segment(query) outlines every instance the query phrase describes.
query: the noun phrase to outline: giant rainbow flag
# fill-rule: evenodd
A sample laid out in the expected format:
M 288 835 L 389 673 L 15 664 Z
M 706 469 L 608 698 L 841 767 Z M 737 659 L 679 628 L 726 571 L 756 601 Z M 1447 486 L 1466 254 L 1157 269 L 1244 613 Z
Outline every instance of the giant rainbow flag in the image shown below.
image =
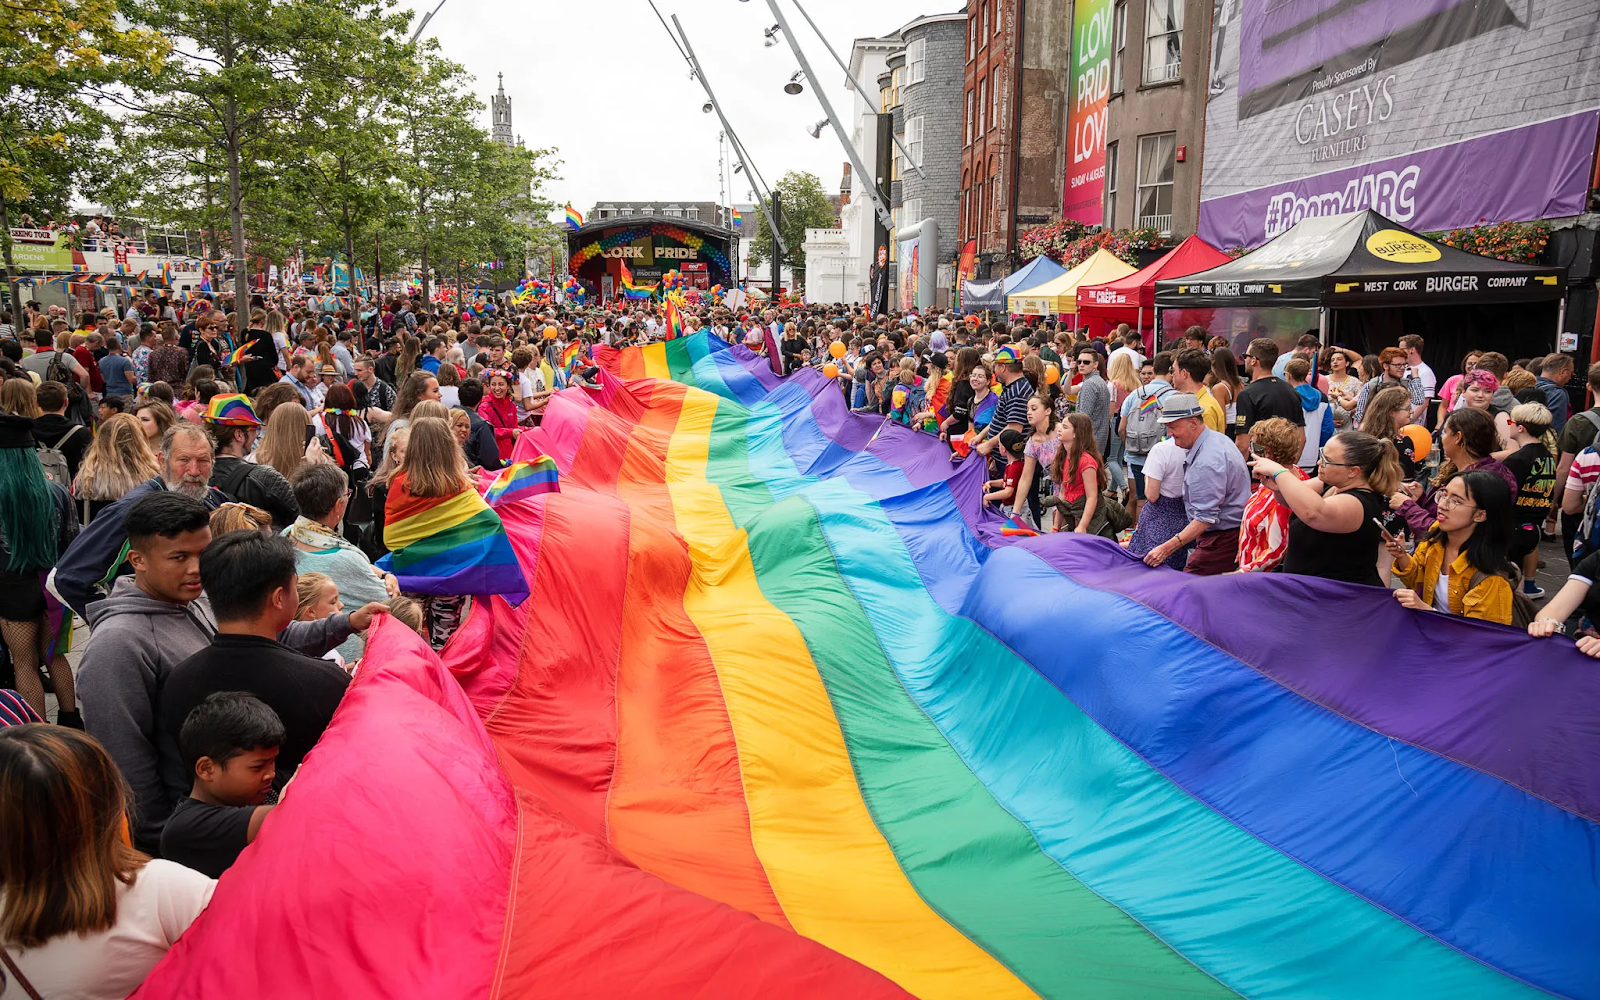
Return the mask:
M 932 436 L 848 413 L 835 383 L 809 369 L 780 380 L 760 357 L 700 335 L 603 356 L 601 387 L 560 392 L 518 451 L 556 459 L 562 490 L 499 509 L 532 593 L 518 608 L 496 598 L 475 610 L 440 659 L 396 622 L 382 618 L 333 725 L 197 922 L 155 971 L 137 997 L 916 997 L 933 998 L 1230 996 L 1363 998 L 1600 997 L 1600 670 L 1563 640 L 1533 641 L 1506 628 L 1400 608 L 1385 592 L 1278 574 L 1196 579 L 1145 567 L 1102 538 L 1005 536 L 1003 520 L 980 509 L 981 469 L 952 463 Z

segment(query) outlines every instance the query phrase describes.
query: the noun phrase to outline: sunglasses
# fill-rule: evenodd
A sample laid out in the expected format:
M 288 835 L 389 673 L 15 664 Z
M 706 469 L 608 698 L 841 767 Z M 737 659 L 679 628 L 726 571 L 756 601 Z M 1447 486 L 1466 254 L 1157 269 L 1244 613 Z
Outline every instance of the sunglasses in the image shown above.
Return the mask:
M 1342 463 L 1329 460 L 1325 455 L 1325 448 L 1319 448 L 1317 458 L 1319 464 L 1328 466 L 1357 468 L 1360 467 L 1359 463 Z
M 1088 365 L 1094 365 L 1097 361 L 1094 359 L 1078 359 L 1077 364 L 1081 366 Z

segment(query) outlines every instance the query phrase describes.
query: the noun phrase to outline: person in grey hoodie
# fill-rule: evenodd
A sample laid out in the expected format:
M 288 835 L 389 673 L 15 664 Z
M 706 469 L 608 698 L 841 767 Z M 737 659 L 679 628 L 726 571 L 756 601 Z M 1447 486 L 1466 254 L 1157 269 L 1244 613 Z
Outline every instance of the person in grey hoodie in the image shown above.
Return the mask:
M 163 787 L 158 767 L 155 708 L 161 684 L 177 664 L 209 644 L 218 627 L 200 583 L 199 556 L 211 539 L 208 508 L 203 501 L 175 491 L 154 491 L 133 502 L 123 518 L 134 575 L 118 578 L 109 596 L 91 605 L 87 617 L 91 630 L 78 675 L 78 692 L 87 731 L 104 745 L 117 764 L 135 797 L 132 835 L 137 849 L 158 855 L 161 830 L 174 804 Z M 293 623 L 280 638 L 287 645 L 317 657 L 369 625 L 375 606 L 369 605 L 351 614 L 338 614 L 321 621 Z
M 122 521 L 132 506 L 151 493 L 170 491 L 200 499 L 208 509 L 214 509 L 231 498 L 208 484 L 213 472 L 213 444 L 204 427 L 182 420 L 165 431 L 158 457 L 161 473 L 138 485 L 113 504 L 104 509 L 85 530 L 81 532 L 62 555 L 47 578 L 47 586 L 57 598 L 87 620 L 88 605 L 101 599 L 101 588 L 128 570 L 123 558 L 126 540 Z

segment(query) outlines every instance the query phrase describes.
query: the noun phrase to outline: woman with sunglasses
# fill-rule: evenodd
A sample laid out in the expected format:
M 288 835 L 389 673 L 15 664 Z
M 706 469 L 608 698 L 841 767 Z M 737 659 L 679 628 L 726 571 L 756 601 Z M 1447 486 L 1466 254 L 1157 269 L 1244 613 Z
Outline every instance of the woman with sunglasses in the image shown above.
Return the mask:
M 1290 521 L 1288 549 L 1281 566 L 1285 572 L 1382 587 L 1377 565 L 1381 540 L 1377 519 L 1387 510 L 1390 497 L 1402 479 L 1394 443 L 1357 431 L 1345 431 L 1335 435 L 1318 453 L 1318 477 L 1300 481 L 1283 464 L 1262 456 L 1250 463 L 1253 473 L 1279 494 L 1294 516 Z
M 1418 610 L 1433 610 L 1510 625 L 1514 600 L 1510 577 L 1514 571 L 1508 560 L 1508 529 L 1512 494 L 1502 479 L 1487 471 L 1469 471 L 1453 477 L 1438 498 L 1438 520 L 1418 544 L 1415 552 L 1409 552 L 1396 536 L 1385 534 L 1384 542 L 1393 559 L 1394 572 L 1407 587 L 1394 593 L 1401 605 Z

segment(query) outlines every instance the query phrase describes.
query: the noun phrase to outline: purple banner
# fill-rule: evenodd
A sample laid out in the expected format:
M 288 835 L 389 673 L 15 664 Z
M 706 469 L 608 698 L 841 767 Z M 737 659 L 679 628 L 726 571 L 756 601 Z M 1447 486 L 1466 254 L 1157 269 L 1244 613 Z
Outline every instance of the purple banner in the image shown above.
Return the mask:
M 1282 233 L 1305 217 L 1337 214 L 1370 208 L 1415 231 L 1436 231 L 1488 222 L 1570 216 L 1584 211 L 1600 111 L 1588 112 L 1486 135 L 1461 142 L 1201 202 L 1199 236 L 1216 247 L 1256 246 Z
M 1442 50 L 1500 26 L 1517 23 L 1504 0 L 1244 0 L 1239 78 L 1242 118 L 1299 99 L 1326 87 L 1335 86 L 1346 73 L 1357 76 L 1368 59 L 1390 70 L 1404 62 Z

